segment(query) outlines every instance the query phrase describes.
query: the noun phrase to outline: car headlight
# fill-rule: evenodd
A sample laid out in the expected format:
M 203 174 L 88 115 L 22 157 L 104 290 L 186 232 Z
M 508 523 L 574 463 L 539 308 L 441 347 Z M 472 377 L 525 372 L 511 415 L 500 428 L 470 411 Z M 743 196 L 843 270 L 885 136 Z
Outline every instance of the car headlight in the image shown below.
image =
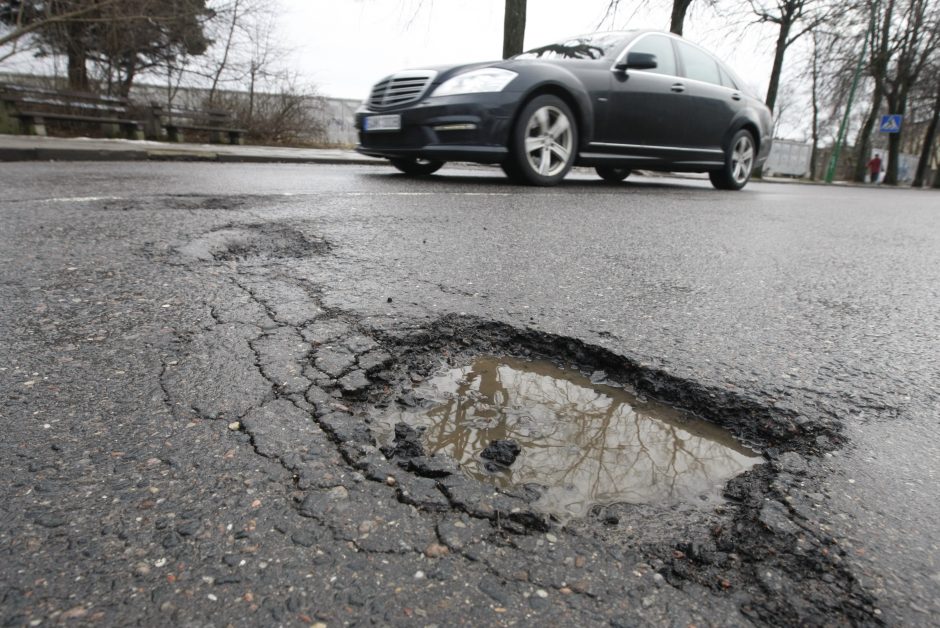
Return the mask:
M 431 95 L 432 97 L 485 92 L 500 92 L 519 74 L 509 70 L 497 68 L 486 68 L 463 73 L 449 79 L 437 87 Z

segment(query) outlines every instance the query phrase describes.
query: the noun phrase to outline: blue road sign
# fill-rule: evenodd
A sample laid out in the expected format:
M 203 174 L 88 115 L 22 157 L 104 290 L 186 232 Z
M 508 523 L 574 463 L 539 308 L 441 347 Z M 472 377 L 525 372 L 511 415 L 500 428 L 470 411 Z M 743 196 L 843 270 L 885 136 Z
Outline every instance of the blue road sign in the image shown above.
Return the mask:
M 888 115 L 883 115 L 881 119 L 880 131 L 884 133 L 900 133 L 903 119 L 903 115 L 893 114 Z

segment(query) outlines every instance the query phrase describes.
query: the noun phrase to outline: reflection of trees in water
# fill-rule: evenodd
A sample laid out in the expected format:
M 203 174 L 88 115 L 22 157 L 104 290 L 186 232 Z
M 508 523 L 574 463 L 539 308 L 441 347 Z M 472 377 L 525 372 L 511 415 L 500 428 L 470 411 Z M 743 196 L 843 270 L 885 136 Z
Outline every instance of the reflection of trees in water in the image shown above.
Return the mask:
M 587 381 L 546 365 L 507 360 L 479 359 L 470 367 L 448 373 L 450 390 L 457 379 L 455 395 L 417 420 L 429 427 L 425 437 L 431 452 L 445 450 L 473 472 L 483 472 L 475 466 L 475 456 L 493 440 L 513 437 L 524 451 L 511 470 L 512 483 L 537 483 L 550 487 L 546 498 L 582 513 L 591 503 L 617 501 L 640 502 L 696 496 L 753 464 L 748 457 L 717 442 L 691 434 L 679 426 L 636 411 L 628 394 L 608 394 L 591 386 Z

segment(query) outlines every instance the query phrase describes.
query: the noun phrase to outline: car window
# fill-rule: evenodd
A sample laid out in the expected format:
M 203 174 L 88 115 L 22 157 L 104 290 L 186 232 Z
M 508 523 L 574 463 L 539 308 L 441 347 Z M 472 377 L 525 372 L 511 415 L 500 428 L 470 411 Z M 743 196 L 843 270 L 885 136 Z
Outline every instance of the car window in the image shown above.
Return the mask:
M 655 55 L 657 62 L 657 68 L 645 71 L 661 74 L 676 76 L 677 72 L 675 55 L 670 38 L 656 35 L 649 35 L 644 37 L 630 47 L 630 52 L 635 52 L 651 54 Z
M 695 47 L 681 41 L 677 41 L 679 52 L 684 68 L 684 73 L 687 78 L 719 85 L 723 85 L 721 79 L 717 62 L 709 55 Z
M 600 33 L 578 36 L 527 51 L 515 57 L 517 59 L 599 59 L 609 54 L 622 43 L 628 32 L 614 32 L 610 33 Z
M 727 69 L 720 65 L 719 64 L 719 68 L 721 76 L 721 82 L 724 86 L 735 90 L 739 89 L 736 83 Z

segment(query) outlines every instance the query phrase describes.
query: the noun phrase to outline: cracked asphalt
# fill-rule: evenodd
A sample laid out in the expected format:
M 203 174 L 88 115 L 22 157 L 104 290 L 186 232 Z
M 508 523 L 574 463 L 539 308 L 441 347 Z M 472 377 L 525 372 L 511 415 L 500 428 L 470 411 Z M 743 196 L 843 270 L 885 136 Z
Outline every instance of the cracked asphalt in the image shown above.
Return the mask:
M 511 187 L 491 170 L 446 168 L 433 178 L 413 181 L 376 167 L 157 163 L 10 163 L 0 171 L 0 472 L 5 479 L 0 508 L 0 621 L 5 625 L 532 625 L 938 625 L 940 590 L 937 420 L 940 400 L 940 219 L 935 192 L 754 183 L 741 193 L 716 193 L 703 180 L 637 177 L 613 186 L 582 173 L 554 190 Z M 497 491 L 466 476 L 447 458 L 426 455 L 415 432 L 402 428 L 393 443 L 379 442 L 370 427 L 376 412 L 422 404 L 415 387 L 444 364 L 463 364 L 483 353 L 548 359 L 674 404 L 722 426 L 764 455 L 766 462 L 727 483 L 724 504 L 603 504 L 585 518 L 562 524 L 534 508 L 537 485 Z

